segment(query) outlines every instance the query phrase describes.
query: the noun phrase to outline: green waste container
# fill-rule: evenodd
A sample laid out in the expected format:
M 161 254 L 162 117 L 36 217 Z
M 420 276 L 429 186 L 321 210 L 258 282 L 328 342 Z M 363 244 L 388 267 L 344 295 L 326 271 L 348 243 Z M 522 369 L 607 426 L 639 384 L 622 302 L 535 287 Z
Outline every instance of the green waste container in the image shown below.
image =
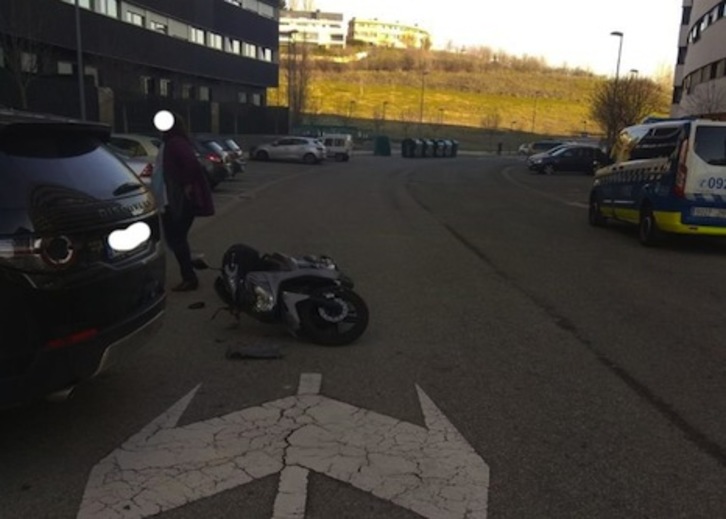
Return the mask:
M 377 136 L 374 141 L 374 155 L 383 156 L 391 156 L 391 145 L 389 137 L 385 136 Z
M 401 143 L 401 151 L 402 157 L 406 158 L 410 158 L 414 156 L 415 150 L 415 143 L 414 139 L 406 138 Z

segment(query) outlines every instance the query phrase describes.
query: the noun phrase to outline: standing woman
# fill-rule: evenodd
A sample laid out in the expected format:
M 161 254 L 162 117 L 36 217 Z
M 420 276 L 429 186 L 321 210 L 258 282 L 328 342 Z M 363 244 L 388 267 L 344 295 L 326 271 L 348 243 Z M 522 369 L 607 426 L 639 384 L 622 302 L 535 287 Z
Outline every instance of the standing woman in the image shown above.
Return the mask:
M 204 170 L 197 157 L 192 143 L 188 135 L 183 121 L 178 114 L 174 114 L 173 126 L 163 133 L 163 176 L 166 189 L 166 209 L 163 215 L 163 223 L 168 245 L 174 253 L 180 268 L 182 282 L 171 291 L 189 291 L 198 289 L 199 282 L 192 265 L 191 254 L 188 238 L 189 232 L 196 216 L 210 216 L 214 214 L 214 206 L 210 189 Z

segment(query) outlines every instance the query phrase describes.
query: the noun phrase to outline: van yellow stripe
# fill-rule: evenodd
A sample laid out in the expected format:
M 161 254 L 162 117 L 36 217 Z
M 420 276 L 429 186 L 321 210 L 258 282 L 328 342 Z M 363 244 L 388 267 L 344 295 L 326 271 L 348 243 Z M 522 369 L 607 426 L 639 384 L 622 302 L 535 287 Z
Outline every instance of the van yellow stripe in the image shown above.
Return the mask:
M 681 221 L 681 213 L 670 211 L 656 211 L 654 214 L 658 227 L 663 231 L 668 233 L 719 236 L 726 236 L 726 227 L 720 226 L 703 226 L 683 224 Z M 615 217 L 620 220 L 635 224 L 639 224 L 639 209 L 614 208 Z

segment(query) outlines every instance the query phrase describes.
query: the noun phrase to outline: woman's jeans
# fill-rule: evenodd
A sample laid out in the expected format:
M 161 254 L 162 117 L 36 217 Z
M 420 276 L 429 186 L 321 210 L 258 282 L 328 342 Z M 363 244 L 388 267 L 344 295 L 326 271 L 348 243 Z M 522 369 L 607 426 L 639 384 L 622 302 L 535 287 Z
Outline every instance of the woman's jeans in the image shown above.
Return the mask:
M 174 218 L 168 208 L 163 215 L 163 222 L 167 243 L 173 252 L 179 265 L 182 279 L 185 281 L 193 282 L 197 281 L 197 276 L 192 265 L 191 252 L 188 240 L 188 234 L 195 217 L 192 207 L 188 204 L 184 204 L 182 213 L 178 218 Z

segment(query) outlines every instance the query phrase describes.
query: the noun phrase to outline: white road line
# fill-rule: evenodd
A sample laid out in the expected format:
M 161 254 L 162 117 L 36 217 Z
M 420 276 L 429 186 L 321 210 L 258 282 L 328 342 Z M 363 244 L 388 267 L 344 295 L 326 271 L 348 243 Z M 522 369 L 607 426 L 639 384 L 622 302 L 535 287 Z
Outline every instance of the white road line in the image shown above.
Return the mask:
M 518 187 L 526 190 L 545 198 L 567 205 L 580 208 L 589 208 L 589 205 L 579 202 L 573 202 L 542 191 L 514 179 L 510 174 L 510 170 L 516 166 L 509 166 L 503 170 L 502 175 L 506 180 Z
M 303 373 L 300 378 L 298 389 L 298 395 L 316 395 L 320 393 L 322 378 L 322 374 L 312 373 Z
M 287 466 L 282 471 L 280 475 L 278 491 L 274 505 L 272 519 L 304 519 L 305 515 L 307 492 L 307 483 L 309 470 L 296 466 Z

